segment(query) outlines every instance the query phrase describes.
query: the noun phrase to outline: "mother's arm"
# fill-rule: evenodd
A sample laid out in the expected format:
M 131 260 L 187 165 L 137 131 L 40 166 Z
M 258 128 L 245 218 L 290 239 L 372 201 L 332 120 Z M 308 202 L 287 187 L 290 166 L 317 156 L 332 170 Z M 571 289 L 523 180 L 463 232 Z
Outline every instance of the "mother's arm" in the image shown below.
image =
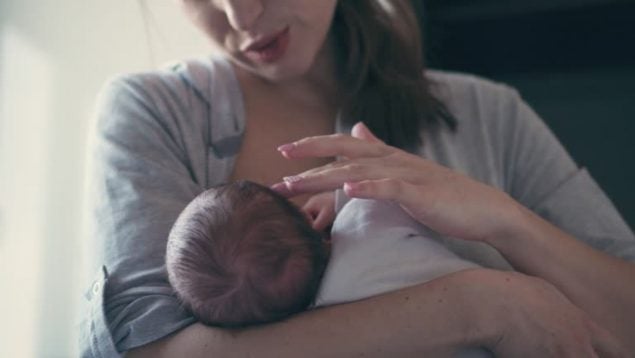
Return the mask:
M 621 356 L 612 337 L 589 320 L 584 313 L 571 304 L 555 288 L 543 281 L 520 274 L 481 269 L 458 272 L 430 282 L 357 302 L 323 308 L 301 314 L 284 321 L 254 328 L 230 331 L 194 324 L 169 337 L 128 352 L 127 356 L 132 358 L 155 357 L 310 357 L 411 357 L 429 356 L 440 357 L 453 356 L 461 347 L 476 346 L 487 346 L 499 357 L 559 357 L 563 356 L 592 357 L 596 351 L 608 357 Z
M 395 200 L 416 219 L 444 235 L 470 240 L 487 242 L 496 248 L 521 272 L 539 277 L 553 284 L 597 322 L 611 331 L 630 351 L 635 352 L 635 342 L 631 339 L 635 328 L 635 311 L 632 304 L 635 300 L 635 265 L 620 259 L 603 253 L 573 238 L 522 206 L 505 193 L 432 162 L 381 143 L 362 124 L 353 127 L 353 137 L 337 135 L 308 138 L 279 148 L 288 159 L 309 156 L 340 156 L 348 159 L 287 178 L 286 183 L 273 186 L 289 195 L 326 190 L 344 186 L 345 193 L 353 197 Z
M 486 242 L 493 246 L 511 262 L 518 271 L 542 278 L 552 283 L 573 302 L 589 314 L 596 322 L 610 330 L 631 352 L 635 352 L 634 334 L 635 330 L 635 264 L 597 250 L 571 236 L 524 207 L 517 205 L 519 216 L 517 223 L 505 233 L 502 232 L 487 238 Z

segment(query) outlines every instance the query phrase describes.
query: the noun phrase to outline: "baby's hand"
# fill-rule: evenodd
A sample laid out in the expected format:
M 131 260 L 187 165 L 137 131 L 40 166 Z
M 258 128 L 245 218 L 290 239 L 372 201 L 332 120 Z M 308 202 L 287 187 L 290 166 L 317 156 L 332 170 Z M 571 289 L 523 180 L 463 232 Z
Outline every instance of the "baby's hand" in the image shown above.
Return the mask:
M 302 211 L 306 214 L 315 230 L 323 231 L 331 226 L 335 218 L 335 191 L 331 191 L 318 194 L 310 197 L 302 208 Z

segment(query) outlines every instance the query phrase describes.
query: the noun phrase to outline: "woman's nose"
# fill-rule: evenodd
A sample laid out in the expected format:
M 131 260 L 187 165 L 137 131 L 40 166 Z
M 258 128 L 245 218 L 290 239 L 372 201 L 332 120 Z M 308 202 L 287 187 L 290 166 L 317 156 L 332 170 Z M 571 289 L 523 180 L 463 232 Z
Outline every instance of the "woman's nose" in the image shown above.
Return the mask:
M 262 0 L 225 0 L 225 14 L 230 25 L 237 30 L 249 30 L 260 16 L 264 10 Z

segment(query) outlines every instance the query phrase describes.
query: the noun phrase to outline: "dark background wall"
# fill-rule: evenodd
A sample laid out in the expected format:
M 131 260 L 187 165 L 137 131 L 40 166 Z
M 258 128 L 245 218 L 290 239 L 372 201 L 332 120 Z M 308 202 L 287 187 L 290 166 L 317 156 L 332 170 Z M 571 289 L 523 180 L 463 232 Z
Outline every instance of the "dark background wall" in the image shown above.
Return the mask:
M 428 67 L 475 73 L 514 86 L 549 125 L 580 166 L 586 166 L 620 211 L 631 227 L 635 228 L 635 101 L 635 1 L 631 0 L 434 0 L 414 0 L 422 19 Z

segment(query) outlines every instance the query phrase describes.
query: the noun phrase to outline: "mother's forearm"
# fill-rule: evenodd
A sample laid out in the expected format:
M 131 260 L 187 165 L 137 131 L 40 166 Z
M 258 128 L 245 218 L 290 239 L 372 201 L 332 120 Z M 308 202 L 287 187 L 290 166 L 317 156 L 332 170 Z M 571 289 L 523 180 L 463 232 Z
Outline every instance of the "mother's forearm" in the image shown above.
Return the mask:
M 519 219 L 516 229 L 498 236 L 489 238 L 488 243 L 498 249 L 518 271 L 545 279 L 553 284 L 566 295 L 571 301 L 584 310 L 597 322 L 614 333 L 631 351 L 635 353 L 635 342 L 632 334 L 635 330 L 635 264 L 605 254 L 572 237 L 524 207 L 518 205 Z
M 201 357 L 345 357 L 359 356 L 370 357 L 451 356 L 458 348 L 476 344 L 489 339 L 487 332 L 473 325 L 480 319 L 476 315 L 480 311 L 472 305 L 467 289 L 483 278 L 479 270 L 470 270 L 457 273 L 417 286 L 356 302 L 323 308 L 301 314 L 285 321 L 254 328 L 232 331 L 218 329 L 196 324 L 160 341 L 130 352 L 128 357 L 169 357 L 182 356 L 190 358 Z

